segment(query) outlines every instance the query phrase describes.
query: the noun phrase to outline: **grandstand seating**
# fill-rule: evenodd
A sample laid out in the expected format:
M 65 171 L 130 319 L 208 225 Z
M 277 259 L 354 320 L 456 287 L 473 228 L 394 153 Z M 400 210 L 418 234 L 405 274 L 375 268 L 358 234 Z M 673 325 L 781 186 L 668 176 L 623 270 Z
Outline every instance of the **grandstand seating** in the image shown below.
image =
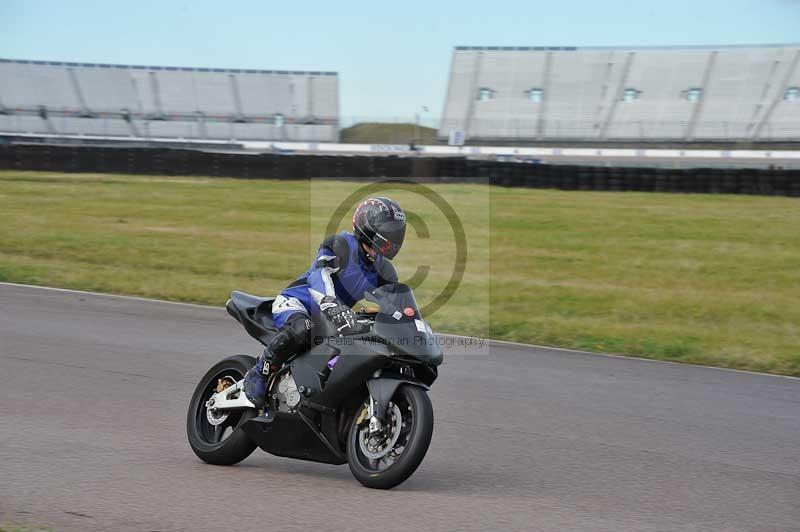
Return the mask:
M 268 140 L 337 141 L 339 127 L 338 94 L 338 75 L 334 72 L 278 71 L 161 67 L 33 61 L 0 59 L 0 133 L 18 133 L 224 140 Z
M 452 130 L 463 131 L 469 141 L 538 140 L 624 141 L 637 140 L 703 141 L 716 140 L 800 140 L 800 96 L 800 58 L 800 45 L 766 45 L 760 46 L 605 48 L 545 47 L 457 47 L 453 54 L 448 91 L 439 132 L 440 138 L 447 138 Z

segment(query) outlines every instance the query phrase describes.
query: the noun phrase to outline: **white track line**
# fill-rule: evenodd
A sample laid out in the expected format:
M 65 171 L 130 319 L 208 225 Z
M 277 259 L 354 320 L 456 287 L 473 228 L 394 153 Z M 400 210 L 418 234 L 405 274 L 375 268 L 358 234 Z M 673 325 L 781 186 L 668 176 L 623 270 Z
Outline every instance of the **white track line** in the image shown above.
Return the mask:
M 564 348 L 534 344 L 525 344 L 525 343 L 487 338 L 486 341 L 494 344 L 537 349 L 560 352 L 570 354 L 599 356 L 618 359 L 631 360 L 636 360 L 646 362 L 664 364 L 671 364 L 686 367 L 690 367 L 747 374 L 760 376 L 775 377 L 796 380 L 800 380 L 800 377 L 796 377 L 787 375 L 771 374 L 752 371 L 701 365 L 665 360 L 651 359 L 630 355 L 600 352 L 594 352 L 577 349 Z M 440 336 L 448 336 L 460 338 L 473 338 L 475 337 L 464 336 L 445 333 L 440 333 Z
M 145 302 L 186 306 L 207 309 L 224 309 L 224 307 L 191 303 L 180 302 L 150 298 L 88 291 L 52 287 L 8 282 L 0 282 L 0 285 L 39 289 L 42 290 L 67 293 L 84 294 L 88 295 L 122 299 Z
M 795 380 L 800 380 L 800 377 L 763 373 L 751 371 L 684 363 L 672 361 L 660 360 L 610 353 L 588 351 L 509 341 L 485 338 L 488 343 L 526 348 L 531 348 L 548 351 L 553 351 L 571 354 L 598 356 L 627 360 L 634 360 L 652 363 L 669 364 L 685 367 L 691 367 L 761 376 L 771 377 Z M 0 286 L 12 286 L 58 292 L 81 294 L 152 303 L 178 305 L 204 309 L 224 310 L 224 307 L 171 301 L 140 297 L 69 289 L 7 282 L 0 282 Z M 441 336 L 470 339 L 476 337 L 444 333 L 440 333 Z

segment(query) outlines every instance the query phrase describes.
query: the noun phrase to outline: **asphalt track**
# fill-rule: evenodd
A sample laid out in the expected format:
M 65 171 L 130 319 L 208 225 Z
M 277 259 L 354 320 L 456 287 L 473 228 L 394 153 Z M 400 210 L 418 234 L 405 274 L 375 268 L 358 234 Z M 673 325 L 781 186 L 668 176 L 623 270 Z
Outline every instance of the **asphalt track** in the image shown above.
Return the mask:
M 433 441 L 423 465 L 407 483 L 390 492 L 369 490 L 356 483 L 346 466 L 330 466 L 274 457 L 258 451 L 237 467 L 215 467 L 200 462 L 187 446 L 184 425 L 186 404 L 197 379 L 224 354 L 255 353 L 259 347 L 220 309 L 0 284 L 0 522 L 47 526 L 56 531 L 287 530 L 377 530 L 716 531 L 800 531 L 800 380 L 505 344 L 451 348 L 431 393 L 437 418 Z

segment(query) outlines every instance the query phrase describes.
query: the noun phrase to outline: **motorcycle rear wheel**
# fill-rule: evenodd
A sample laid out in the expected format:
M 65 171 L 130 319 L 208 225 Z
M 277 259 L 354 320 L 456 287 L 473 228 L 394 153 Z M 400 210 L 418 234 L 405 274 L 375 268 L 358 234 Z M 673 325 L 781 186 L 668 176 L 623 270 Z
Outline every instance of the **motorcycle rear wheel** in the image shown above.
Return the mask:
M 372 447 L 369 433 L 368 420 L 362 420 L 361 424 L 356 423 L 362 412 L 361 407 L 356 413 L 348 435 L 347 452 L 349 467 L 355 478 L 364 486 L 377 489 L 390 489 L 402 483 L 410 477 L 422 462 L 428 449 L 432 436 L 434 423 L 433 408 L 426 390 L 418 386 L 403 384 L 395 392 L 387 414 L 387 429 L 392 436 L 387 435 L 382 442 L 378 442 L 378 447 Z M 395 421 L 399 434 L 393 434 L 392 425 Z M 387 452 L 385 447 L 378 449 L 382 443 L 392 447 Z M 384 453 L 380 458 L 374 458 Z M 400 419 L 396 415 L 399 411 Z
M 205 374 L 196 387 L 190 402 L 187 415 L 187 435 L 190 446 L 196 455 L 205 462 L 216 465 L 233 465 L 247 458 L 257 447 L 241 428 L 244 423 L 257 415 L 257 410 L 251 409 L 229 412 L 227 417 L 216 426 L 209 421 L 205 403 L 214 393 L 219 380 L 229 378 L 236 382 L 242 379 L 247 370 L 255 364 L 255 358 L 243 354 L 227 358 L 216 364 Z

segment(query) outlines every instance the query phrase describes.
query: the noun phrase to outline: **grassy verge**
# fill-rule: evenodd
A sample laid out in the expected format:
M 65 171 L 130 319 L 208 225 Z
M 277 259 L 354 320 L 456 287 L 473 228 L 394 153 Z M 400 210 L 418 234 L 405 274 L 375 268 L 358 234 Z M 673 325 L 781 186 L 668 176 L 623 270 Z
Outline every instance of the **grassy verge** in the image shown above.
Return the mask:
M 793 199 L 743 196 L 573 192 L 509 189 L 470 185 L 433 186 L 456 210 L 463 221 L 470 252 L 463 283 L 449 302 L 429 319 L 440 330 L 505 339 L 800 376 L 800 203 Z M 217 304 L 223 303 L 232 288 L 266 294 L 276 292 L 307 267 L 332 208 L 359 185 L 352 183 L 143 177 L 108 175 L 2 172 L 0 176 L 0 280 Z M 413 231 L 397 263 L 401 276 L 410 277 L 420 263 L 432 266 L 417 294 L 423 304 L 448 282 L 454 250 L 445 220 L 410 191 L 400 191 L 393 195 L 427 222 L 431 238 L 415 238 Z
M 359 123 L 347 128 L 342 129 L 340 135 L 342 143 L 395 144 L 408 144 L 412 142 L 419 144 L 435 144 L 437 140 L 437 130 L 432 128 L 408 123 Z
M 15 525 L 7 524 L 0 524 L 0 532 L 52 532 L 52 528 L 32 527 Z

